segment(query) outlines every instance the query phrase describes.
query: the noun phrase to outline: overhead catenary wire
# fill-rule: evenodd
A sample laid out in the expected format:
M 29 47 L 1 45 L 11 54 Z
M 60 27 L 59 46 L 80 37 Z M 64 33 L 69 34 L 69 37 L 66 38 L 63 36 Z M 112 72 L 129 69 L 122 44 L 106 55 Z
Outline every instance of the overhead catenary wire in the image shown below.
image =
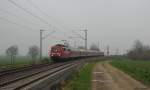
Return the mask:
M 35 8 L 38 10 L 44 15 L 50 18 L 53 16 L 51 16 L 46 13 L 38 6 L 31 0 L 25 0 L 29 2 L 27 3 L 29 3 Z M 85 38 L 73 30 L 71 30 L 73 33 L 74 34 L 78 36 L 80 37 L 78 38 L 81 38 L 85 40 Z M 66 30 L 68 30 L 68 28 L 60 24 L 58 25 L 60 26 Z M 59 28 L 58 30 L 60 30 Z M 64 31 L 63 33 L 65 33 Z M 61 31 L 62 31 L 62 30 L 61 29 Z
M 78 37 L 79 35 L 79 38 L 85 39 L 85 38 L 73 30 L 71 31 L 76 34 Z
M 13 16 L 18 17 L 18 16 L 14 14 L 9 12 L 9 11 L 4 10 L 0 8 L 0 12 L 2 12 Z
M 48 37 L 54 33 L 56 31 L 53 31 L 48 34 L 44 36 L 46 37 L 42 37 L 42 39 L 44 39 Z
M 21 6 L 12 0 L 8 0 L 8 1 L 17 7 L 21 9 L 35 18 L 39 19 L 40 21 L 50 26 L 52 24 L 50 24 L 46 21 L 40 17 L 34 14 Z
M 46 24 L 50 27 L 52 25 L 48 23 L 50 22 L 48 22 L 42 18 L 36 15 L 23 7 L 17 3 L 12 0 L 8 0 L 8 1 L 17 7 L 29 14 L 35 18 L 36 18 L 42 22 Z M 49 17 L 51 16 L 48 15 L 44 12 L 36 5 L 34 4 L 33 6 L 38 9 L 40 9 L 38 10 L 46 16 Z M 63 31 L 64 35 L 66 35 L 65 31 L 64 33 Z M 60 30 L 59 28 L 58 30 Z M 56 26 L 56 28 L 57 28 L 57 27 Z M 61 31 L 62 31 L 62 30 L 61 29 Z
M 12 21 L 3 17 L 0 17 L 0 20 L 3 20 L 16 25 L 23 28 L 27 28 L 27 30 L 32 31 L 28 29 L 34 29 L 32 27 L 26 26 Z
M 41 21 L 46 24 L 50 27 L 52 25 L 50 24 L 46 21 L 40 17 L 34 14 L 21 6 L 12 0 L 8 0 L 8 1 L 17 7 L 29 14 L 35 18 L 39 19 Z M 66 35 L 66 33 L 64 31 L 63 33 Z M 56 27 L 55 26 L 55 28 L 56 28 Z
M 33 0 L 25 0 L 29 2 L 27 3 L 29 3 L 35 8 L 41 12 L 42 14 L 48 17 L 50 16 L 42 10 L 41 11 L 41 7 L 40 9 L 36 4 L 31 1 Z
M 19 16 L 15 14 L 8 11 L 4 10 L 0 8 L 0 12 L 4 13 L 17 18 L 17 20 Z M 36 25 L 38 25 L 32 22 L 29 23 Z M 23 19 L 23 21 L 28 21 L 24 19 Z
M 49 15 L 45 12 L 37 5 L 31 0 L 25 0 L 29 2 L 27 3 L 29 3 L 35 8 L 41 12 L 41 13 L 49 18 L 53 18 L 53 17 Z M 59 24 L 59 26 L 60 26 L 66 30 L 67 30 L 69 29 L 63 26 L 64 25 Z M 65 32 L 60 29 L 57 30 L 61 30 L 63 33 L 67 33 Z M 58 24 L 57 21 L 56 23 Z M 55 19 L 55 21 L 56 21 L 56 20 Z M 56 28 L 57 28 L 57 27 L 56 26 Z
M 28 10 L 24 8 L 12 0 L 8 0 L 9 2 L 13 4 L 17 7 L 21 9 L 27 13 L 33 16 L 33 17 L 38 19 L 42 22 L 46 24 L 50 27 L 52 25 L 48 23 L 50 22 L 48 22 L 40 17 L 36 15 Z M 63 31 L 64 35 L 66 35 L 65 31 L 64 33 Z M 35 5 L 34 4 L 34 6 L 35 6 Z M 59 30 L 60 30 L 60 29 L 59 28 Z

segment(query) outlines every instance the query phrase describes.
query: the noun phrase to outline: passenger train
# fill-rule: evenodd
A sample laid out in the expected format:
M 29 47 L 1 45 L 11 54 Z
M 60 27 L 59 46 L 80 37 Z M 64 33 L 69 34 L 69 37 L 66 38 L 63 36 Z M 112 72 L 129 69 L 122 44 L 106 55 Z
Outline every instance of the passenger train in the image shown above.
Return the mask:
M 104 53 L 103 52 L 90 50 L 77 49 L 67 46 L 66 46 L 62 44 L 57 44 L 53 46 L 52 45 L 49 55 L 52 60 L 57 62 L 60 61 L 64 61 L 80 58 L 93 57 L 100 56 L 104 56 Z

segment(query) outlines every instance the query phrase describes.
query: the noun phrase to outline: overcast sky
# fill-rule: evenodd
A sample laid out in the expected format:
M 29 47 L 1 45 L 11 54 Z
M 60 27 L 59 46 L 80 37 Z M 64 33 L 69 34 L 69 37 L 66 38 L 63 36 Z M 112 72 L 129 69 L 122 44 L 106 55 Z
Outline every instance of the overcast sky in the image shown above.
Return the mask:
M 80 39 L 69 39 L 68 37 L 76 35 L 71 31 L 74 30 L 81 35 L 85 35 L 81 30 L 88 29 L 88 43 L 89 47 L 92 43 L 96 43 L 100 42 L 100 46 L 101 50 L 105 50 L 107 45 L 110 45 L 110 53 L 115 53 L 118 48 L 120 53 L 124 53 L 132 46 L 134 41 L 137 39 L 141 40 L 144 43 L 150 45 L 150 0 L 0 0 L 0 54 L 4 54 L 6 49 L 7 48 L 12 45 L 19 45 L 20 55 L 24 55 L 28 52 L 28 47 L 32 45 L 39 45 L 39 33 L 40 29 L 47 30 L 43 32 L 43 35 L 47 35 L 54 30 L 57 31 L 43 41 L 43 53 L 46 55 L 48 51 L 49 47 L 55 44 L 60 43 L 60 41 L 65 39 L 69 41 L 73 46 L 76 41 L 76 45 L 79 46 L 84 45 L 84 41 Z M 34 17 L 28 13 L 17 7 L 9 1 L 14 1 L 23 8 L 35 15 L 41 18 L 40 20 Z

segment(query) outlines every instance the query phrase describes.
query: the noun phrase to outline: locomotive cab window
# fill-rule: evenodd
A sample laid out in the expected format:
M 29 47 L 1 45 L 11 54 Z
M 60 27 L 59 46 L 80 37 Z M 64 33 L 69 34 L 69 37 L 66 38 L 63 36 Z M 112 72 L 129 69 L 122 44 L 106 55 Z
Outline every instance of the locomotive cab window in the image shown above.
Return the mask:
M 64 51 L 66 51 L 66 48 L 63 48 Z
M 69 48 L 68 51 L 71 51 Z

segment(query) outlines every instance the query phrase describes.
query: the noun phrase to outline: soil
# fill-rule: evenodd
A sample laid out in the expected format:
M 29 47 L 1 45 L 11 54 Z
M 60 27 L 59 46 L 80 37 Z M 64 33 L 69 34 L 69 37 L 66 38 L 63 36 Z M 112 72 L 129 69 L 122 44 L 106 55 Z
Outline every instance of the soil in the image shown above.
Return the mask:
M 109 62 L 100 62 L 102 63 L 98 63 L 93 70 L 92 77 L 92 90 L 150 90 L 150 88 L 144 85 L 138 81 L 126 74 L 122 71 L 110 65 Z

